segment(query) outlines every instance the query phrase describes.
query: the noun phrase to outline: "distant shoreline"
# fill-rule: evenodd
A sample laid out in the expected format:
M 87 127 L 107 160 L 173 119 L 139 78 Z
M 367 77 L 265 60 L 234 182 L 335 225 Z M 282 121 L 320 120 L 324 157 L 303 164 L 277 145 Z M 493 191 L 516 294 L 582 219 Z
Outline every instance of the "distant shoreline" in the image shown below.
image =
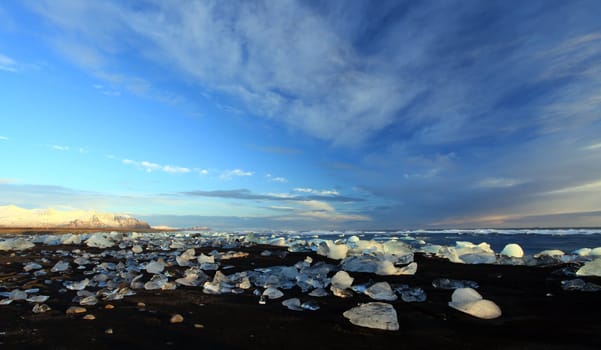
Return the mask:
M 79 228 L 57 227 L 49 227 L 45 228 L 35 227 L 0 227 L 0 234 L 42 234 L 65 233 L 70 233 L 77 234 L 99 232 L 109 232 L 113 231 L 118 232 L 138 232 L 142 233 L 163 232 L 169 232 L 180 231 L 181 229 L 174 228 L 170 229 L 160 228 L 110 228 L 111 227 L 103 228 Z

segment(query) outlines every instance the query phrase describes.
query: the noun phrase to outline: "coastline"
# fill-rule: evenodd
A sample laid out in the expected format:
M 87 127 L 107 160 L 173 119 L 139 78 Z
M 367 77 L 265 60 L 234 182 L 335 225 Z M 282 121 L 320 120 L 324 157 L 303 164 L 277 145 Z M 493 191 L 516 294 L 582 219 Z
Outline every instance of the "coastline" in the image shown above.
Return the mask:
M 318 311 L 291 311 L 282 306 L 281 301 L 293 297 L 308 299 L 298 288 L 285 291 L 285 297 L 260 306 L 259 298 L 248 291 L 239 295 L 211 295 L 203 293 L 202 288 L 181 286 L 174 290 L 136 290 L 137 294 L 110 303 L 115 309 L 107 310 L 105 301 L 86 307 L 96 320 L 83 320 L 81 315 L 65 315 L 65 309 L 76 304 L 72 300 L 74 291 L 61 292 L 63 280 L 80 280 L 85 277 L 82 270 L 74 269 L 65 274 L 52 274 L 38 278 L 23 273 L 22 264 L 47 258 L 44 268 L 50 268 L 58 258 L 52 255 L 77 249 L 101 256 L 106 250 L 81 246 L 37 246 L 28 250 L 0 255 L 0 285 L 19 284 L 26 288 L 39 288 L 50 297 L 47 303 L 53 310 L 38 314 L 31 312 L 32 303 L 18 302 L 0 306 L 0 344 L 7 349 L 33 348 L 90 349 L 126 348 L 143 349 L 174 349 L 194 346 L 209 349 L 390 349 L 401 346 L 413 349 L 441 348 L 458 349 L 486 348 L 491 349 L 595 349 L 601 347 L 600 332 L 601 294 L 561 290 L 561 283 L 566 277 L 554 273 L 564 265 L 548 266 L 473 265 L 451 263 L 447 260 L 416 254 L 415 259 L 419 266 L 417 274 L 410 276 L 379 276 L 367 273 L 351 273 L 357 284 L 372 280 L 406 284 L 424 289 L 428 297 L 424 303 L 406 303 L 400 300 L 391 302 L 398 314 L 400 331 L 385 331 L 353 326 L 341 314 L 358 304 L 373 301 L 361 293 L 345 299 L 331 295 L 316 299 L 320 306 Z M 434 288 L 431 281 L 441 277 L 478 281 L 478 290 L 484 297 L 498 303 L 504 314 L 496 320 L 480 320 L 452 309 L 447 305 L 452 291 Z M 262 255 L 262 251 L 286 252 L 286 248 L 261 245 L 236 248 L 236 250 L 248 253 L 248 257 L 226 261 L 233 267 L 221 270 L 226 274 L 272 266 L 290 266 L 310 256 L 315 263 L 320 261 L 336 265 L 340 262 L 312 253 L 297 253 Z M 182 314 L 184 321 L 173 325 L 169 320 L 173 314 Z M 168 271 L 175 276 L 184 269 L 178 266 L 168 266 Z M 215 247 L 198 247 L 197 253 L 209 254 Z M 601 278 L 587 277 L 587 281 L 601 284 Z M 109 255 L 101 261 L 112 261 Z M 112 334 L 105 333 L 110 327 Z

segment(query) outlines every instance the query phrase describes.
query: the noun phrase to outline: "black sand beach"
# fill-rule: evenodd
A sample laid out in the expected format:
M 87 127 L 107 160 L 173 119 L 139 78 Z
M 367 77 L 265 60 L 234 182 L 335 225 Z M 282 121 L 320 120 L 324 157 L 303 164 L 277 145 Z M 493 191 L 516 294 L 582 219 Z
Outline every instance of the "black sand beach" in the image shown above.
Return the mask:
M 524 266 L 476 265 L 454 264 L 442 259 L 415 255 L 419 271 L 413 276 L 379 276 L 362 273 L 351 273 L 357 283 L 373 280 L 408 284 L 412 287 L 422 287 L 428 296 L 424 303 L 405 303 L 399 299 L 391 303 L 397 311 L 400 327 L 398 331 L 374 330 L 353 325 L 341 314 L 359 303 L 372 301 L 368 296 L 356 294 L 353 298 L 342 299 L 331 295 L 317 300 L 321 308 L 315 311 L 290 311 L 280 304 L 283 299 L 294 297 L 309 298 L 296 287 L 285 291 L 285 297 L 260 306 L 258 297 L 248 291 L 240 295 L 205 295 L 200 287 L 180 287 L 170 291 L 135 290 L 137 294 L 118 301 L 103 302 L 87 307 L 87 313 L 67 316 L 64 311 L 72 305 L 73 292 L 59 293 L 62 284 L 59 280 L 49 285 L 43 283 L 44 279 L 53 279 L 52 274 L 37 279 L 22 271 L 23 263 L 39 259 L 43 250 L 84 250 L 97 253 L 102 250 L 81 246 L 37 246 L 24 252 L 0 252 L 0 291 L 8 291 L 6 285 L 20 285 L 24 288 L 40 288 L 40 293 L 51 296 L 47 303 L 53 310 L 34 315 L 31 302 L 18 301 L 0 307 L 0 347 L 4 349 L 36 348 L 41 349 L 171 349 L 191 348 L 212 349 L 407 349 L 453 348 L 470 349 L 601 349 L 601 292 L 587 293 L 561 290 L 561 281 L 571 278 L 552 273 L 563 266 L 528 267 Z M 498 304 L 504 313 L 499 319 L 480 320 L 448 307 L 452 291 L 433 288 L 432 281 L 441 277 L 478 281 L 480 294 Z M 266 266 L 292 265 L 310 255 L 316 262 L 325 260 L 333 264 L 339 263 L 314 254 L 290 253 L 283 259 L 276 256 L 264 257 L 259 254 L 266 249 L 274 251 L 286 249 L 266 246 L 254 246 L 235 250 L 251 253 L 248 257 L 228 261 L 234 268 L 222 271 L 227 274 Z M 79 280 L 84 278 L 80 271 L 73 269 L 67 279 Z M 170 317 L 180 313 L 184 318 L 182 323 L 170 324 Z M 82 320 L 84 314 L 94 314 L 95 320 Z M 196 251 L 207 253 L 213 248 L 201 248 Z M 49 261 L 44 267 L 50 268 L 56 261 Z M 600 284 L 599 278 L 586 278 Z M 168 270 L 182 269 L 172 265 Z M 104 308 L 110 302 L 114 309 Z

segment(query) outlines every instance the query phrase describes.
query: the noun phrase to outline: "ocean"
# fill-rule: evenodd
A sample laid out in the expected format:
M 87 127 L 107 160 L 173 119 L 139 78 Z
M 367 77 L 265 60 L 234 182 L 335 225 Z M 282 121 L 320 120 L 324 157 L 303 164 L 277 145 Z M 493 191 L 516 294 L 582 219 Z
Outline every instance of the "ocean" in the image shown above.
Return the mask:
M 259 236 L 309 237 L 334 240 L 347 238 L 354 235 L 358 236 L 363 240 L 387 241 L 391 239 L 402 240 L 411 245 L 419 246 L 425 243 L 453 246 L 459 241 L 467 241 L 477 244 L 484 242 L 488 243 L 495 252 L 500 252 L 506 244 L 513 243 L 519 244 L 528 256 L 544 250 L 558 249 L 568 253 L 581 248 L 592 248 L 601 247 L 601 228 L 557 228 L 555 229 L 474 229 L 420 230 L 370 231 L 313 231 L 278 233 L 263 233 Z

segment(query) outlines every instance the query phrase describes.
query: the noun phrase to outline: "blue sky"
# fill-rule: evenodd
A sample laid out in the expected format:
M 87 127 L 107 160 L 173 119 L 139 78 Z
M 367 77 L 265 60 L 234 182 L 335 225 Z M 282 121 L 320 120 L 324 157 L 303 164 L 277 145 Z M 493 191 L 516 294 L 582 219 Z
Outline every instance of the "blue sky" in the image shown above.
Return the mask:
M 204 225 L 220 229 L 296 229 L 569 226 L 601 226 L 601 3 L 597 1 L 139 1 L 8 1 L 0 3 L 0 205 L 12 204 L 28 208 L 90 209 L 131 213 L 157 225 L 187 226 Z

